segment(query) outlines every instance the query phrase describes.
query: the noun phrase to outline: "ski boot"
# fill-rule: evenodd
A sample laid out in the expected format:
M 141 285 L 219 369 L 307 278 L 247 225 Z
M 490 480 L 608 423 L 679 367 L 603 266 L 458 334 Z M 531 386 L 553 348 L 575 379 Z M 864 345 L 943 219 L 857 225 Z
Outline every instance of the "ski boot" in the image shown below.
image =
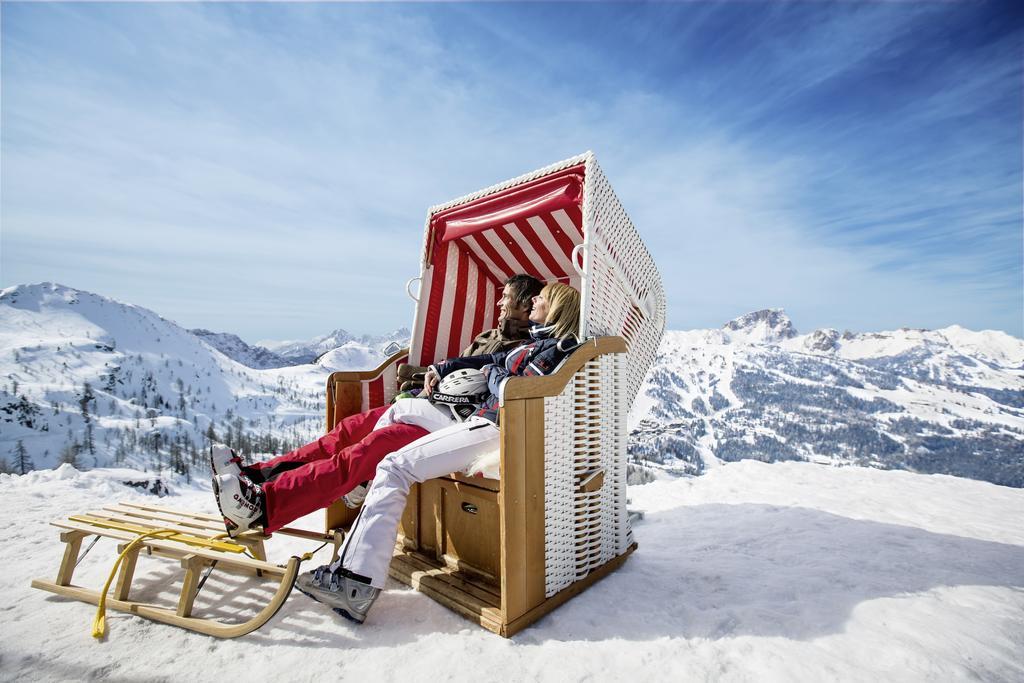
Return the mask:
M 235 537 L 239 534 L 252 528 L 264 525 L 264 495 L 262 489 L 243 474 L 227 474 L 213 476 L 213 490 L 229 537 Z
M 324 565 L 298 577 L 295 584 L 298 590 L 315 600 L 331 607 L 333 611 L 353 622 L 361 625 L 365 620 L 366 614 L 380 593 L 380 589 L 372 587 L 367 578 L 340 568 L 332 570 L 330 565 Z
M 234 451 L 226 445 L 215 443 L 210 447 L 210 458 L 212 470 L 215 476 L 226 475 L 237 475 L 242 474 L 242 461 L 240 457 L 236 455 Z

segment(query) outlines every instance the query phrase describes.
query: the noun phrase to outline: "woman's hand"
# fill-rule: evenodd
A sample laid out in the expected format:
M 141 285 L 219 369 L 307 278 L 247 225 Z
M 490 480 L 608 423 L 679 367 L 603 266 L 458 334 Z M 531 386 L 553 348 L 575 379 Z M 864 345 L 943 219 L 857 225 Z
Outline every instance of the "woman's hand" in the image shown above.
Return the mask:
M 424 396 L 429 396 L 440 379 L 437 374 L 431 366 L 425 373 L 424 382 Z

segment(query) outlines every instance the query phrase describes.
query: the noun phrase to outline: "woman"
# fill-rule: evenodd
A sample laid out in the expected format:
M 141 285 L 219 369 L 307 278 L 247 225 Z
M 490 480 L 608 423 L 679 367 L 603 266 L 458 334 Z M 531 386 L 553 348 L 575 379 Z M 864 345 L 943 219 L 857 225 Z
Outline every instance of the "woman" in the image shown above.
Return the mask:
M 363 623 L 367 612 L 385 584 L 394 547 L 396 532 L 411 485 L 466 468 L 475 458 L 498 447 L 498 406 L 503 384 L 510 376 L 549 375 L 578 346 L 579 292 L 566 285 L 555 283 L 547 285 L 533 301 L 529 319 L 537 324 L 531 331 L 532 340 L 510 351 L 448 360 L 430 367 L 426 380 L 427 391 L 453 372 L 468 368 L 482 369 L 486 374 L 489 393 L 474 415 L 461 422 L 454 422 L 447 408 L 422 399 L 408 399 L 397 402 L 387 417 L 392 422 L 417 425 L 431 433 L 385 457 L 378 466 L 362 510 L 341 548 L 339 559 L 331 565 L 325 565 L 299 577 L 295 585 L 309 596 L 332 607 L 336 612 L 357 623 Z
M 373 478 L 376 467 L 383 457 L 429 433 L 410 415 L 404 421 L 391 418 L 392 406 L 384 406 L 342 419 L 333 430 L 319 439 L 296 450 L 262 463 L 245 466 L 230 448 L 216 443 L 211 450 L 211 463 L 214 473 L 214 492 L 229 534 L 233 536 L 252 527 L 260 526 L 269 534 L 303 516 L 343 498 L 350 507 L 357 507 L 362 498 L 355 494 L 366 489 L 359 485 Z M 543 283 L 528 274 L 516 274 L 505 281 L 498 307 L 499 311 L 498 327 L 480 334 L 462 355 L 491 353 L 516 347 L 529 338 L 529 317 L 534 297 L 542 291 Z

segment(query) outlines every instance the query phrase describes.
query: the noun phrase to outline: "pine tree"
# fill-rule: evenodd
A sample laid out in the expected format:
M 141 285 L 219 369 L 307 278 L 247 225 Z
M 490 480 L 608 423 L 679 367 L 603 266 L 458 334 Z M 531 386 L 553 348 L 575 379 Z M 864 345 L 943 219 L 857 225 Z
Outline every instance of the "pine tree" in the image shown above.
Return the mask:
M 91 455 L 95 455 L 92 420 L 89 411 L 88 404 L 96 399 L 89 382 L 84 382 L 81 396 L 79 400 L 79 404 L 82 416 L 85 423 L 85 439 L 82 445 Z
M 207 429 L 205 434 L 208 444 L 219 442 L 219 438 L 215 431 L 214 427 L 214 423 L 211 421 Z
M 34 429 L 36 428 L 34 418 L 40 414 L 39 408 L 28 400 L 27 396 L 21 394 L 14 408 L 17 411 L 19 424 Z
M 16 444 L 15 453 L 15 462 L 14 466 L 18 473 L 23 475 L 34 468 L 34 464 L 30 458 L 22 440 L 19 439 Z

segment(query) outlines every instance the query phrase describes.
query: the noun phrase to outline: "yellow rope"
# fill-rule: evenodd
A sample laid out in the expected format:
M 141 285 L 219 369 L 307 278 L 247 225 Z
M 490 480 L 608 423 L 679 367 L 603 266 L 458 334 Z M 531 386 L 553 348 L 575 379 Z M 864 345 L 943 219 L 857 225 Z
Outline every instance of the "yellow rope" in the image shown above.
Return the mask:
M 154 537 L 167 537 L 179 533 L 170 529 L 157 529 L 141 534 L 129 543 L 119 555 L 112 568 L 110 574 L 101 591 L 97 606 L 97 612 L 93 622 L 92 636 L 99 639 L 105 635 L 106 627 L 105 628 L 106 597 L 110 586 L 120 566 L 130 552 L 140 543 L 147 538 Z

